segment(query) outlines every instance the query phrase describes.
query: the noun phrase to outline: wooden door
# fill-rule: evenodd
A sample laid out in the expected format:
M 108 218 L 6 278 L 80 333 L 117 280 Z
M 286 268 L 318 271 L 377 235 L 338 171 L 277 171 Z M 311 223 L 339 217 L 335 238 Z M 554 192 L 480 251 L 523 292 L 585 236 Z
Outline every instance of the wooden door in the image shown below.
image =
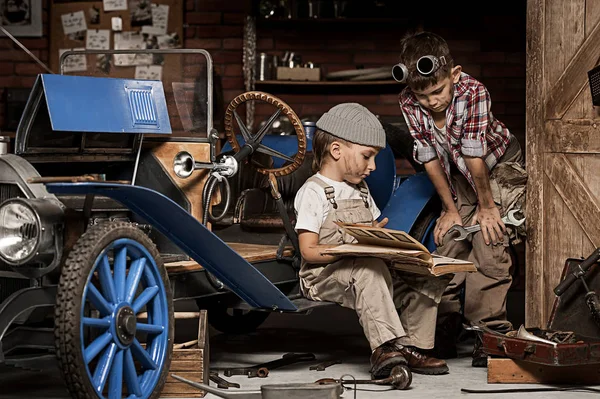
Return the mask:
M 559 282 L 565 260 L 569 257 L 587 257 L 600 243 L 600 115 L 592 103 L 586 72 L 596 66 L 600 57 L 600 1 L 572 0 L 529 0 L 527 6 L 527 127 L 526 138 L 527 168 L 529 175 L 527 198 L 528 238 L 526 259 L 527 274 L 526 302 L 526 326 L 546 326 L 555 297 L 553 289 Z

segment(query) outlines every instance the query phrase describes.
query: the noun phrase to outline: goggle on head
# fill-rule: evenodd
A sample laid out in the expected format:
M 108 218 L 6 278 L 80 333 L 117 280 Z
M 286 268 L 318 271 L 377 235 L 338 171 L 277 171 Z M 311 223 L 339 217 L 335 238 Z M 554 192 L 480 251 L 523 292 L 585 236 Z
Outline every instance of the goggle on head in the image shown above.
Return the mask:
M 421 76 L 429 76 L 433 74 L 448 63 L 446 56 L 437 57 L 433 55 L 426 55 L 419 58 L 416 63 L 415 68 Z M 402 63 L 398 63 L 392 67 L 392 76 L 398 83 L 406 83 L 409 73 L 408 67 Z

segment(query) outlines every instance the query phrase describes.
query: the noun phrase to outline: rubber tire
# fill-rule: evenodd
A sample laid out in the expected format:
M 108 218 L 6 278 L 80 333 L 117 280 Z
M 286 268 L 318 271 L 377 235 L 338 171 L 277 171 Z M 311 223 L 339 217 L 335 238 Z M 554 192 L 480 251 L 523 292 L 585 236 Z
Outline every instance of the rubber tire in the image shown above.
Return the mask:
M 423 242 L 426 233 L 428 228 L 432 221 L 434 221 L 440 216 L 441 210 L 441 205 L 440 201 L 434 198 L 427 204 L 415 222 L 410 232 L 411 236 L 420 242 Z
M 129 238 L 137 241 L 146 247 L 154 259 L 160 271 L 162 281 L 166 291 L 169 314 L 169 329 L 168 350 L 159 379 L 149 399 L 159 398 L 170 368 L 174 335 L 173 303 L 171 291 L 167 273 L 157 248 L 150 238 L 138 228 L 129 223 L 123 222 L 111 222 L 92 226 L 81 236 L 69 254 L 62 268 L 55 306 L 55 326 L 54 330 L 57 360 L 68 390 L 72 398 L 81 399 L 98 398 L 97 394 L 90 382 L 82 356 L 81 347 L 81 338 L 79 333 L 81 308 L 81 300 L 87 279 L 97 257 L 110 243 L 120 238 Z
M 228 308 L 218 305 L 207 308 L 207 315 L 208 323 L 214 328 L 222 333 L 233 334 L 246 334 L 254 332 L 259 326 L 263 324 L 271 313 L 267 311 L 249 311 L 242 315 L 234 315 L 228 314 Z

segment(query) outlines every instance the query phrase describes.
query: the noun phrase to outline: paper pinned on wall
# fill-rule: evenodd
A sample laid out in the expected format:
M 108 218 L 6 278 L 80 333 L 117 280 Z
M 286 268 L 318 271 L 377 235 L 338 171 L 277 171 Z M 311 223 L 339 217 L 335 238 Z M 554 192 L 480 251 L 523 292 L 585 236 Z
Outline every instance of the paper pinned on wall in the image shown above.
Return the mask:
M 128 31 L 114 34 L 114 50 L 139 49 L 145 49 L 146 47 L 143 37 L 140 32 Z M 146 65 L 150 64 L 152 59 L 151 55 L 143 54 L 114 54 L 114 62 L 115 66 L 123 66 Z
M 64 33 L 65 35 L 74 34 L 78 32 L 87 30 L 87 26 L 84 11 L 79 11 L 73 13 L 65 14 L 61 15 L 61 19 Z
M 66 57 L 63 62 L 63 72 L 76 72 L 87 71 L 87 60 L 85 54 L 78 54 L 76 55 L 71 55 Z M 82 48 L 74 48 L 72 49 L 59 49 L 59 58 L 65 52 L 71 50 L 78 51 L 82 51 L 86 49 Z
M 103 3 L 104 11 L 111 11 L 126 10 L 128 9 L 127 4 L 127 0 L 103 0 Z
M 135 79 L 148 80 L 162 80 L 162 72 L 163 66 L 152 65 L 150 66 L 137 66 L 135 69 Z
M 152 4 L 152 25 L 142 26 L 142 32 L 147 33 L 153 35 L 164 35 L 167 33 L 168 21 L 169 6 L 162 4 Z
M 110 30 L 106 29 L 99 30 L 95 29 L 91 29 L 87 31 L 86 49 L 97 50 L 110 50 Z

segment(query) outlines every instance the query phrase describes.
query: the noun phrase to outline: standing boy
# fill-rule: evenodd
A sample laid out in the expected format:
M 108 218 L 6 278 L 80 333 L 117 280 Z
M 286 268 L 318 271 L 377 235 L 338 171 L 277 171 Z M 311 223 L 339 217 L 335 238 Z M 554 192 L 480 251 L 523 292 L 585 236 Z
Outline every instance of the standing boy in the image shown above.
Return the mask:
M 335 106 L 319 119 L 313 141 L 314 169 L 318 172 L 308 180 L 297 193 L 294 204 L 297 216 L 296 229 L 299 234 L 299 244 L 303 260 L 300 272 L 301 290 L 307 298 L 318 301 L 330 301 L 355 310 L 371 348 L 371 373 L 373 378 L 386 378 L 394 366 L 406 363 L 413 372 L 428 374 L 442 374 L 449 371 L 445 362 L 425 355 L 421 350 L 433 348 L 437 307 L 448 280 L 416 276 L 404 276 L 393 279 L 383 259 L 363 257 L 356 258 L 346 257 L 342 258 L 321 254 L 322 249 L 329 245 L 355 242 L 354 238 L 344 233 L 334 222 L 363 223 L 382 227 L 388 220 L 376 221 L 380 214 L 364 180 L 375 168 L 375 155 L 386 145 L 384 129 L 378 119 L 364 107 L 354 102 Z
M 522 155 L 518 141 L 492 113 L 490 95 L 483 84 L 462 71 L 461 65 L 454 65 L 447 43 L 438 35 L 428 32 L 424 32 L 404 37 L 401 47 L 401 63 L 394 67 L 394 77 L 408 85 L 401 93 L 399 99 L 401 109 L 414 141 L 414 159 L 423 164 L 442 202 L 443 210 L 435 226 L 434 239 L 440 255 L 473 261 L 478 268 L 478 273 L 457 273 L 447 289 L 439 308 L 439 333 L 449 332 L 447 338 L 452 342 L 436 342 L 436 349 L 455 351 L 455 342 L 460 324 L 460 289 L 465 286 L 464 318 L 471 324 L 482 324 L 504 334 L 513 327 L 506 317 L 506 297 L 512 281 L 510 271 L 512 263 L 508 250 L 509 238 L 501 216 L 515 206 L 516 201 L 509 202 L 506 198 L 524 197 L 524 182 L 518 187 L 497 183 L 496 172 L 510 165 L 524 173 Z M 469 225 L 480 224 L 482 230 L 463 241 L 454 241 L 455 236 L 445 234 L 454 225 Z M 473 366 L 485 366 L 487 357 L 482 353 L 477 339 L 473 355 Z

